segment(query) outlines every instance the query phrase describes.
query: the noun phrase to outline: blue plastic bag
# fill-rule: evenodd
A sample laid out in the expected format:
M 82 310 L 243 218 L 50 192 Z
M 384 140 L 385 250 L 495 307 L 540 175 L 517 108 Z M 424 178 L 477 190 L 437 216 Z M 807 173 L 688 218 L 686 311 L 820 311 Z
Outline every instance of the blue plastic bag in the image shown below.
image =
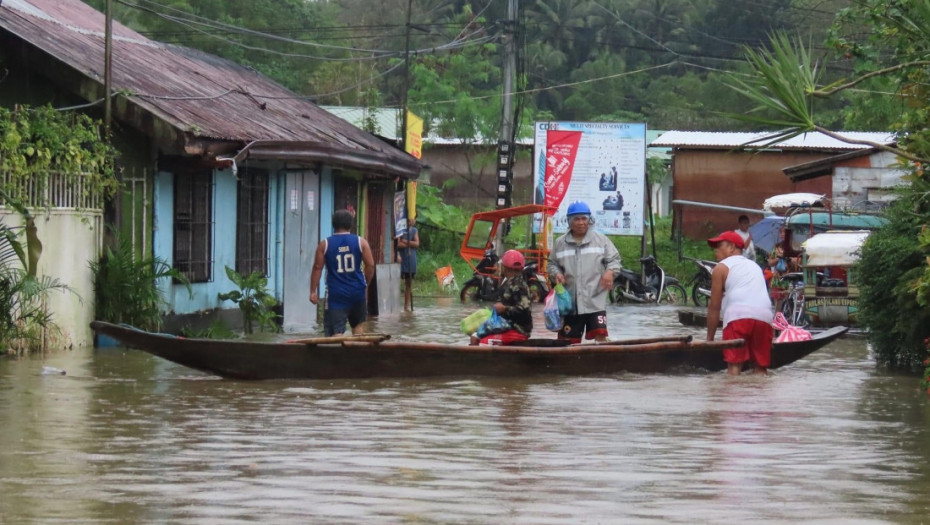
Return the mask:
M 510 322 L 500 316 L 497 312 L 495 308 L 491 308 L 491 316 L 478 328 L 477 333 L 478 337 L 485 337 L 489 335 L 506 332 L 510 330 L 512 326 Z
M 573 301 L 571 296 L 561 283 L 559 283 L 553 288 L 556 293 L 556 296 L 559 312 L 561 316 L 566 316 L 574 313 L 574 308 Z
M 560 314 L 555 289 L 553 288 L 545 298 L 543 312 L 546 329 L 555 332 L 559 331 L 563 325 L 563 320 Z

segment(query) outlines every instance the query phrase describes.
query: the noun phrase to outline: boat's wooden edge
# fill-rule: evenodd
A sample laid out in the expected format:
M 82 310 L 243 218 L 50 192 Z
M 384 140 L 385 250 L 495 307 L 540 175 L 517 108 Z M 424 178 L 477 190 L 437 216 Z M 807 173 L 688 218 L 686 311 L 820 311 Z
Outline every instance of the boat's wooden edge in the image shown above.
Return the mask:
M 358 334 L 360 335 L 317 337 L 290 339 L 283 341 L 284 343 L 306 345 L 331 344 L 347 342 L 379 342 L 391 339 L 391 335 L 387 334 Z
M 533 347 L 510 345 L 453 345 L 440 343 L 402 342 L 395 341 L 382 343 L 375 342 L 347 341 L 341 344 L 347 347 L 360 348 L 375 348 L 387 351 L 406 350 L 432 352 L 489 353 L 516 354 L 586 354 L 623 352 L 628 353 L 647 352 L 667 350 L 719 350 L 741 346 L 745 343 L 743 339 L 707 341 L 702 340 L 687 342 L 676 340 L 635 344 L 619 344 L 615 343 L 597 344 L 582 344 L 565 346 Z

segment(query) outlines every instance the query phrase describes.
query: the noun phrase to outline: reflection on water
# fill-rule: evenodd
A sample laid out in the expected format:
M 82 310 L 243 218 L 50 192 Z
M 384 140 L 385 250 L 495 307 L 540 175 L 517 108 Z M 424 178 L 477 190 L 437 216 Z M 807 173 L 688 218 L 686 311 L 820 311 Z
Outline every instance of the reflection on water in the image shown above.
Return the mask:
M 928 521 L 930 482 L 930 409 L 914 378 L 883 375 L 875 370 L 862 339 L 844 339 L 769 377 L 729 378 L 722 374 L 632 375 L 562 378 L 240 382 L 214 379 L 137 351 L 113 350 L 59 353 L 47 359 L 0 360 L 0 522 L 7 523 L 529 523 L 693 523 L 722 522 L 921 523 Z M 456 303 L 420 300 L 415 313 L 376 320 L 372 329 L 418 340 L 462 342 L 457 322 L 469 312 Z M 611 307 L 610 328 L 614 338 L 703 331 L 679 326 L 673 308 Z M 64 369 L 67 375 L 42 375 L 43 365 Z

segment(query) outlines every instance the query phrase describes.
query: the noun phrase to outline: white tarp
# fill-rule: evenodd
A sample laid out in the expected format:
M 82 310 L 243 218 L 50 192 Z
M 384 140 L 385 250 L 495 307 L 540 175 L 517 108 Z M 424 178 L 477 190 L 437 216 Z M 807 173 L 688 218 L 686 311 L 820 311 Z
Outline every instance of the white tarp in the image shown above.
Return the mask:
M 826 196 L 822 194 L 804 193 L 790 193 L 772 196 L 765 200 L 763 204 L 763 210 L 770 211 L 775 208 L 801 207 L 818 205 L 823 206 L 822 201 Z
M 859 250 L 870 232 L 864 231 L 831 231 L 818 234 L 810 238 L 803 243 L 804 250 L 807 256 L 807 266 L 812 267 L 835 266 L 847 266 L 853 264 L 859 259 Z

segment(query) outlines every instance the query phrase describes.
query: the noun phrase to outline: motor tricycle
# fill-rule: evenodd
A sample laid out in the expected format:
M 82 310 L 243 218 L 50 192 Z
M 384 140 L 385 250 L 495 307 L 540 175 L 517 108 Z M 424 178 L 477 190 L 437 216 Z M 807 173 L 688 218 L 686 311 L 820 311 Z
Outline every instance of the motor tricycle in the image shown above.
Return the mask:
M 674 304 L 685 304 L 687 300 L 687 294 L 684 288 L 675 277 L 667 276 L 653 255 L 649 255 L 638 260 L 642 266 L 642 275 L 624 268 L 614 279 L 614 286 L 610 293 L 611 302 L 622 303 L 626 302 L 641 303 Z
M 497 273 L 499 258 L 493 249 L 488 249 L 481 261 L 477 264 L 472 278 L 464 284 L 460 293 L 460 297 L 463 302 L 468 300 L 497 301 L 501 279 Z M 548 287 L 546 283 L 546 277 L 537 272 L 537 262 L 528 262 L 522 271 L 523 276 L 527 283 L 530 291 L 530 297 L 533 302 L 541 302 L 548 293 Z
M 540 205 L 526 205 L 484 212 L 476 213 L 472 217 L 460 250 L 460 254 L 474 270 L 473 277 L 463 284 L 460 294 L 461 301 L 497 301 L 501 278 L 498 272 L 499 255 L 494 247 L 498 230 L 506 220 L 515 217 L 540 213 L 544 215 L 548 212 L 555 211 L 552 207 Z M 531 300 L 542 303 L 549 291 L 548 281 L 544 268 L 549 252 L 544 237 L 537 247 L 517 250 L 524 254 L 526 261 L 523 274 L 529 288 Z

